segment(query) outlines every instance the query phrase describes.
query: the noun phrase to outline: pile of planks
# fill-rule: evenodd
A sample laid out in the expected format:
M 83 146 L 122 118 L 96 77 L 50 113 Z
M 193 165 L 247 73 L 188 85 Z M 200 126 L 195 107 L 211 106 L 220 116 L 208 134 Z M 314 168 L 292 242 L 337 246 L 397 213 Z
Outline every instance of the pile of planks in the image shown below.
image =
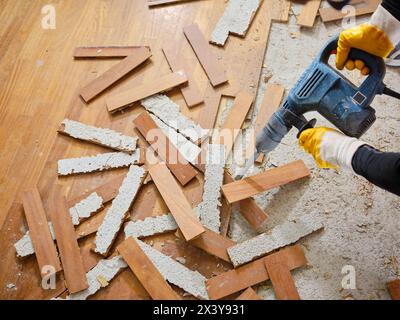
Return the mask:
M 136 135 L 130 136 L 109 128 L 101 128 L 67 118 L 62 121 L 58 130 L 59 134 L 107 148 L 111 151 L 88 157 L 59 159 L 57 165 L 59 181 L 53 188 L 46 207 L 37 187 L 24 192 L 22 204 L 29 231 L 13 245 L 19 258 L 35 255 L 42 279 L 47 279 L 53 275 L 65 280 L 65 289 L 52 298 L 86 299 L 106 287 L 123 270 L 129 268 L 151 298 L 172 300 L 184 298 L 181 290 L 199 299 L 233 298 L 260 300 L 253 287 L 270 279 L 277 299 L 300 299 L 290 271 L 307 265 L 303 249 L 295 242 L 324 226 L 305 220 L 289 221 L 264 233 L 268 216 L 252 197 L 257 194 L 311 176 L 303 161 L 296 161 L 235 182 L 225 164 L 237 138 L 237 130 L 241 129 L 255 99 L 254 94 L 236 87 L 237 81 L 231 78 L 213 49 L 212 44 L 224 46 L 230 33 L 244 37 L 263 1 L 248 1 L 239 23 L 235 23 L 235 15 L 244 5 L 244 0 L 231 0 L 212 37 L 209 42 L 197 24 L 186 26 L 182 31 L 204 71 L 213 91 L 224 85 L 234 94 L 234 102 L 221 129 L 232 133 L 232 140 L 205 129 L 197 122 L 183 114 L 178 106 L 165 93 L 173 89 L 180 91 L 188 108 L 200 107 L 206 101 L 179 53 L 172 45 L 161 49 L 172 72 L 135 87 L 106 95 L 106 109 L 112 117 L 123 111 L 128 112 L 139 103 L 145 109 L 132 122 Z M 151 47 L 147 46 L 77 47 L 74 53 L 75 59 L 121 58 L 120 62 L 82 88 L 79 93 L 84 102 L 89 103 L 126 76 L 132 74 L 152 58 Z M 188 247 L 193 247 L 223 262 L 226 269 L 213 277 L 207 277 L 185 265 L 184 259 L 174 259 L 152 244 L 152 236 L 171 233 Z M 68 192 L 61 182 L 61 177 L 84 175 L 93 172 L 115 170 L 119 168 L 128 168 L 127 172 L 72 199 L 67 199 Z M 140 191 L 150 182 L 155 185 L 169 211 L 164 214 L 132 220 L 130 214 Z M 238 210 L 259 235 L 240 244 L 227 237 L 232 206 L 236 206 Z M 285 91 L 280 85 L 268 84 L 255 127 L 256 134 L 279 106 Z M 94 263 L 86 261 L 77 240 L 96 234 L 89 250 L 102 258 Z M 298 23 L 306 25 L 311 24 L 310 12 L 317 12 L 320 1 L 310 1 Z M 274 20 L 288 21 L 290 1 L 279 1 L 280 10 L 274 12 Z M 203 184 L 188 193 L 184 189 L 199 178 Z M 149 1 L 149 7 L 162 5 L 164 1 Z M 213 116 L 214 123 L 219 104 L 220 94 Z

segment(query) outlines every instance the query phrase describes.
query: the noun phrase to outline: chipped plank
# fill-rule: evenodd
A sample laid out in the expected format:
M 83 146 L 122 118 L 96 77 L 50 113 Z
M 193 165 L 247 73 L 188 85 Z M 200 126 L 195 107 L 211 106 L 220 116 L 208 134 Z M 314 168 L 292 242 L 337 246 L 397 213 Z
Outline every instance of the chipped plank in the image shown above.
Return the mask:
M 208 296 L 205 284 L 206 278 L 196 271 L 192 271 L 180 263 L 158 251 L 140 240 L 138 240 L 138 243 L 141 248 L 168 282 L 177 286 L 199 299 L 208 300 Z
M 134 152 L 137 146 L 137 142 L 138 138 L 134 137 L 127 136 L 113 130 L 105 128 L 100 128 L 93 126 L 84 124 L 80 122 L 68 119 L 64 119 L 59 128 L 58 132 L 69 136 L 77 139 L 89 142 L 106 147 L 113 149 L 130 153 Z
M 102 223 L 98 229 L 95 240 L 95 252 L 103 255 L 107 255 L 112 244 L 137 194 L 147 174 L 146 170 L 139 166 L 132 165 L 129 170 L 119 190 L 119 193 L 113 201 L 109 209 L 106 214 Z
M 148 217 L 142 220 L 131 221 L 127 223 L 124 230 L 126 238 L 131 237 L 137 238 L 141 238 L 155 235 L 167 232 L 175 231 L 178 227 L 172 215 L 170 213 L 154 217 Z
M 141 101 L 141 103 L 145 109 L 149 112 L 153 114 L 167 125 L 175 130 L 184 136 L 191 141 L 196 144 L 205 139 L 208 135 L 209 130 L 204 129 L 194 121 L 184 115 L 180 111 L 180 107 L 170 99 L 166 95 L 158 94 L 145 99 Z
M 181 85 L 187 83 L 188 80 L 184 71 L 179 71 L 155 79 L 150 83 L 143 84 L 120 93 L 110 96 L 106 98 L 106 102 L 107 108 L 109 112 L 114 112 L 119 111 L 131 105 L 136 102 L 156 94 L 159 93 L 168 91 L 173 88 Z
M 137 67 L 151 57 L 151 53 L 149 48 L 144 47 L 133 54 L 125 58 L 120 62 L 113 66 L 105 72 L 100 76 L 92 81 L 87 85 L 80 91 L 80 95 L 87 103 L 94 98 L 106 89 L 126 75 Z
M 278 225 L 268 232 L 259 235 L 236 245 L 228 249 L 228 254 L 232 262 L 235 267 L 250 262 L 255 259 L 268 254 L 275 250 L 294 243 L 306 236 L 323 228 L 323 226 L 320 222 L 309 221 L 305 219 L 298 219 L 295 221 L 287 221 L 279 225 Z
M 282 166 L 268 170 L 262 173 L 240 180 L 222 186 L 222 190 L 227 200 L 231 203 L 236 202 L 266 191 L 303 178 L 310 176 L 310 172 L 301 159 Z
M 61 176 L 65 176 L 75 174 L 79 174 L 114 169 L 123 167 L 127 167 L 133 164 L 139 164 L 141 161 L 141 154 L 140 149 L 136 149 L 132 155 L 128 154 L 124 152 L 116 152 L 99 154 L 94 156 L 76 158 L 62 159 L 58 161 L 58 174 Z
M 259 7 L 263 0 L 230 0 L 222 16 L 219 20 L 212 33 L 210 42 L 220 46 L 224 46 L 230 34 L 232 34 L 243 37 L 245 36 L 255 15 Z
M 225 151 L 223 145 L 215 144 L 209 144 L 206 157 L 206 162 L 204 178 L 205 180 L 202 201 L 195 209 L 199 216 L 200 220 L 204 226 L 213 231 L 219 233 L 221 224 L 219 207 L 221 206 L 220 200 L 221 194 L 221 187 L 223 183 L 225 162 Z
M 218 61 L 201 31 L 196 23 L 192 25 L 188 26 L 183 29 L 185 35 L 209 79 L 211 84 L 215 87 L 224 83 L 228 81 L 225 71 L 220 61 Z
M 69 209 L 69 213 L 72 219 L 73 225 L 79 225 L 82 220 L 90 218 L 94 214 L 101 210 L 103 207 L 103 202 L 104 202 L 103 198 L 99 196 L 95 191 L 86 198 L 79 202 Z

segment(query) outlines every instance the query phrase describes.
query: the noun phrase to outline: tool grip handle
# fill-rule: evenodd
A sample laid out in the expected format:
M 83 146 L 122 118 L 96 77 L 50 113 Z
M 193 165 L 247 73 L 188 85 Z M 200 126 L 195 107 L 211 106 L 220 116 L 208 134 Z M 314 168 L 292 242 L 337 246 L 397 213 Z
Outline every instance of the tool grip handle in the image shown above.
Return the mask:
M 361 50 L 354 48 L 352 48 L 349 54 L 349 59 L 354 60 L 361 60 L 365 62 L 366 66 L 370 69 L 370 73 L 368 78 L 371 77 L 381 80 L 384 78 L 386 69 L 383 59 L 377 56 L 373 55 Z M 333 38 L 321 52 L 319 58 L 320 62 L 324 63 L 328 65 L 328 61 L 330 56 L 336 51 L 338 46 L 339 36 Z

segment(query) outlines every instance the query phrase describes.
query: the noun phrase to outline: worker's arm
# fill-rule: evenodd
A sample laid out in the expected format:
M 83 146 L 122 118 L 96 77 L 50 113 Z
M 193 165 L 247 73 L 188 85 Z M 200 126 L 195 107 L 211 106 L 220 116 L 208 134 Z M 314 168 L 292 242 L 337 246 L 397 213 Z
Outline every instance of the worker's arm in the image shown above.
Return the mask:
M 362 176 L 372 183 L 384 189 L 397 195 L 400 195 L 400 153 L 384 153 L 374 149 L 363 142 L 355 138 L 350 138 L 335 130 L 326 128 L 312 128 L 304 131 L 300 136 L 299 143 L 308 153 L 312 154 L 319 167 L 326 168 L 340 168 L 349 170 Z
M 363 74 L 368 74 L 370 69 L 361 61 L 355 62 L 347 59 L 351 48 L 356 48 L 380 57 L 385 58 L 394 50 L 396 44 L 400 42 L 400 1 L 396 0 L 384 0 L 373 15 L 369 23 L 362 24 L 358 26 L 342 31 L 339 38 L 336 61 L 337 68 L 341 70 L 345 67 L 350 70 L 356 67 L 361 70 Z

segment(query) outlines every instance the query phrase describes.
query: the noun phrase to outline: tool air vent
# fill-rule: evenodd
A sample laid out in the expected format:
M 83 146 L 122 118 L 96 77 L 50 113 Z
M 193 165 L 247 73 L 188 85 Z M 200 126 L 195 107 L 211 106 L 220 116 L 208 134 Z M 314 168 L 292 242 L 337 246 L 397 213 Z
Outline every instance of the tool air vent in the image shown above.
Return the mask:
M 311 77 L 309 78 L 298 92 L 297 96 L 299 97 L 297 98 L 307 98 L 313 90 L 314 90 L 318 83 L 322 78 L 324 74 L 321 70 L 317 69 L 313 72 L 313 73 Z

